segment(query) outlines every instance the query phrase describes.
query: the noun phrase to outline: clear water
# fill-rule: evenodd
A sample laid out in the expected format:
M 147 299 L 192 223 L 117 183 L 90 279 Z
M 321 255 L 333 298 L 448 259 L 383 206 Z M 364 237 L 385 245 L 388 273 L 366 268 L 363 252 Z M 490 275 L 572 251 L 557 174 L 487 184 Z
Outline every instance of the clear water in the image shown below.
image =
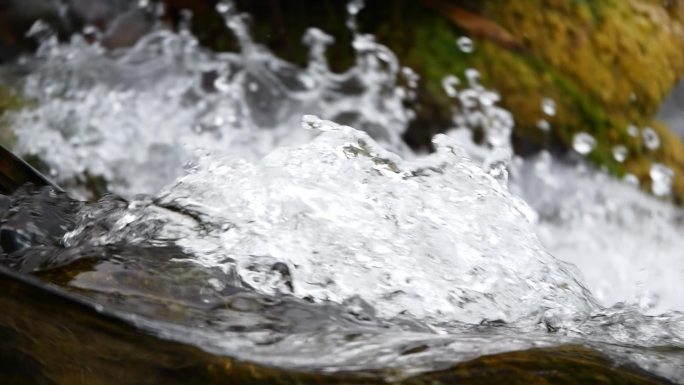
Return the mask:
M 227 1 L 217 8 L 240 41 L 241 52 L 219 54 L 202 49 L 188 31 L 170 32 L 158 26 L 131 48 L 108 51 L 76 34 L 69 43 L 58 43 L 47 30 L 40 33 L 41 49 L 19 65 L 27 73 L 22 88 L 37 104 L 13 116 L 19 153 L 39 155 L 51 168 L 53 177 L 66 186 L 76 186 L 84 174 L 105 176 L 111 189 L 128 200 L 110 197 L 77 209 L 58 247 L 60 256 L 39 269 L 64 265 L 90 249 L 102 254 L 95 269 L 78 275 L 68 284 L 77 291 L 90 291 L 106 307 L 163 336 L 195 344 L 210 351 L 275 365 L 334 370 L 398 368 L 402 375 L 445 367 L 450 363 L 490 353 L 570 342 L 589 344 L 619 360 L 628 360 L 678 382 L 684 375 L 684 299 L 679 295 L 684 276 L 681 210 L 588 167 L 580 160 L 569 163 L 544 155 L 524 161 L 514 156 L 509 145 L 515 114 L 496 106 L 501 96 L 479 85 L 477 70 L 444 78 L 445 92 L 454 99 L 454 128 L 434 138 L 435 154 L 413 154 L 400 139 L 413 114 L 406 106 L 419 79 L 410 69 L 401 67 L 390 50 L 356 29 L 355 18 L 363 3 L 350 2 L 348 23 L 353 33 L 357 63 L 343 74 L 329 71 L 324 52 L 333 38 L 313 28 L 302 39 L 311 49 L 306 69 L 285 62 L 251 39 L 241 14 Z M 149 290 L 124 278 L 149 271 L 162 289 L 172 284 L 183 287 L 182 295 L 148 295 Z M 166 296 L 180 302 L 187 313 L 180 319 L 153 304 Z M 136 259 L 128 255 L 166 247 L 168 258 Z M 661 196 L 669 193 L 668 170 L 658 169 L 652 179 L 661 181 Z M 576 137 L 575 148 L 581 154 L 591 151 L 593 137 Z M 135 298 L 124 306 L 107 295 L 120 292 Z M 556 113 L 552 99 L 542 100 L 546 117 Z M 474 129 L 485 133 L 483 145 L 470 140 Z M 71 195 L 85 197 L 88 192 L 72 187 Z M 428 347 L 417 354 L 403 354 L 423 344 Z M 462 39 L 461 50 L 478 49 Z M 110 248 L 123 249 L 112 257 Z

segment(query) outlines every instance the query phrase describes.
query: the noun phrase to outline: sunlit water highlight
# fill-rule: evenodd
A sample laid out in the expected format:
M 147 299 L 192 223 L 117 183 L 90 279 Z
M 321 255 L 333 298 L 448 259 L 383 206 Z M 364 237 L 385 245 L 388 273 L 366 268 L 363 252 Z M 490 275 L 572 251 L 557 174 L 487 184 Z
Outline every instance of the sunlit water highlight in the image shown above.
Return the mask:
M 169 263 L 191 263 L 214 273 L 201 284 L 200 301 L 211 305 L 228 285 L 270 296 L 300 298 L 287 306 L 311 310 L 302 303 L 333 304 L 324 317 L 314 312 L 307 326 L 240 330 L 234 323 L 255 324 L 268 318 L 264 309 L 280 308 L 247 298 L 224 309 L 206 309 L 207 324 L 199 328 L 119 311 L 141 326 L 215 352 L 276 365 L 334 370 L 400 368 L 406 373 L 435 369 L 483 354 L 579 341 L 678 381 L 684 377 L 684 325 L 681 289 L 684 273 L 682 211 L 583 165 L 567 165 L 544 154 L 530 161 L 514 158 L 509 145 L 515 115 L 497 106 L 500 95 L 479 85 L 477 70 L 468 70 L 462 83 L 454 76 L 444 78 L 445 91 L 455 100 L 454 129 L 435 138 L 436 154 L 416 156 L 400 140 L 413 112 L 407 107 L 418 79 L 410 69 L 402 69 L 390 50 L 356 30 L 354 18 L 362 6 L 356 1 L 349 7 L 357 64 L 342 74 L 331 73 L 325 59 L 325 48 L 333 38 L 313 28 L 302 39 L 311 49 L 306 69 L 284 61 L 252 41 L 241 16 L 230 3 L 222 3 L 218 10 L 240 41 L 240 53 L 208 53 L 186 29 L 175 33 L 158 27 L 131 48 L 108 51 L 76 34 L 69 43 L 59 43 L 47 30 L 38 34 L 43 41 L 35 56 L 25 60 L 23 94 L 36 99 L 36 106 L 13 116 L 18 152 L 37 155 L 51 167 L 53 178 L 71 187 L 86 175 L 104 176 L 112 190 L 130 201 L 109 198 L 78 211 L 75 227 L 62 239 L 67 250 L 106 245 L 178 245 L 187 256 Z M 591 152 L 595 139 L 579 134 L 574 145 L 580 155 Z M 667 170 L 656 170 L 654 179 L 663 178 L 659 195 L 668 195 Z M 71 285 L 91 289 L 95 281 L 86 273 Z M 486 134 L 484 146 L 471 142 L 469 132 L 480 129 Z M 430 346 L 424 353 L 405 355 L 401 353 L 420 343 Z M 542 100 L 546 118 L 556 113 L 553 100 Z M 458 39 L 462 51 L 476 49 L 469 40 Z M 649 146 L 656 146 L 656 139 L 644 130 Z M 85 196 L 88 192 L 72 188 L 71 194 Z M 670 353 L 647 349 L 666 346 Z

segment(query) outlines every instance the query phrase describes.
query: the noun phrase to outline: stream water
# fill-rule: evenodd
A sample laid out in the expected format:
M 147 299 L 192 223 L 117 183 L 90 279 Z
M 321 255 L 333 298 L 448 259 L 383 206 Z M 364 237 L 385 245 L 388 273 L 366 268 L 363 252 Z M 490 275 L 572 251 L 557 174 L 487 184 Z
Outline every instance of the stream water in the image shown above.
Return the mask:
M 479 85 L 477 70 L 445 77 L 445 92 L 454 98 L 454 127 L 434 138 L 435 154 L 414 154 L 400 138 L 414 114 L 409 107 L 419 76 L 399 64 L 391 50 L 356 29 L 355 17 L 364 4 L 354 0 L 347 6 L 357 63 L 342 74 L 330 71 L 324 53 L 334 39 L 319 29 L 310 29 L 303 38 L 311 53 L 304 69 L 282 60 L 250 38 L 243 15 L 228 1 L 216 8 L 240 42 L 240 52 L 218 53 L 201 48 L 187 27 L 173 33 L 158 24 L 132 47 L 107 51 L 97 42 L 97 31 L 91 28 L 60 43 L 45 24 L 36 23 L 30 32 L 41 42 L 38 51 L 7 70 L 22 73 L 21 89 L 36 104 L 12 115 L 17 153 L 36 155 L 51 168 L 50 175 L 76 198 L 86 198 L 85 175 L 104 177 L 113 193 L 94 203 L 83 203 L 47 190 L 26 190 L 13 195 L 3 213 L 4 223 L 22 223 L 22 209 L 52 213 L 21 230 L 3 263 L 18 270 L 46 276 L 81 263 L 80 273 L 71 276 L 65 286 L 157 335 L 196 345 L 209 351 L 278 366 L 324 370 L 393 369 L 396 377 L 439 368 L 484 354 L 565 343 L 581 343 L 601 350 L 619 362 L 630 362 L 677 382 L 684 378 L 684 254 L 682 210 L 586 165 L 579 154 L 590 152 L 593 138 L 576 137 L 574 159 L 554 159 L 546 153 L 525 161 L 513 155 L 509 141 L 516 115 L 497 106 L 500 95 Z M 669 190 L 668 170 L 653 168 L 652 176 L 664 196 Z M 485 142 L 477 145 L 470 138 L 472 130 L 483 129 Z M 477 48 L 468 38 L 457 41 L 464 53 Z M 553 100 L 543 100 L 545 114 L 554 115 Z M 153 12 L 152 5 L 140 2 L 145 11 Z

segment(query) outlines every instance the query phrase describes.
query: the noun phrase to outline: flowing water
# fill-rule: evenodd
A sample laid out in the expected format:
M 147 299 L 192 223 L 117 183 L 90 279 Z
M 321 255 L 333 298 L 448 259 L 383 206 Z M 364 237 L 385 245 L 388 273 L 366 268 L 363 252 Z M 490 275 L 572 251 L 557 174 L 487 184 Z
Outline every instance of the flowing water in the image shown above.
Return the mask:
M 13 115 L 17 153 L 36 155 L 50 168 L 50 175 L 75 197 L 86 198 L 85 179 L 102 176 L 114 193 L 95 203 L 83 203 L 45 189 L 19 191 L 4 206 L 5 229 L 13 235 L 2 264 L 65 284 L 66 288 L 158 335 L 199 346 L 208 351 L 278 366 L 332 371 L 392 369 L 395 377 L 440 368 L 485 354 L 577 342 L 599 349 L 619 362 L 632 362 L 676 382 L 684 378 L 684 327 L 682 210 L 638 190 L 630 181 L 618 181 L 586 165 L 579 154 L 590 153 L 596 141 L 584 133 L 575 137 L 576 158 L 559 160 L 545 153 L 526 161 L 514 156 L 509 142 L 516 114 L 496 106 L 501 96 L 480 86 L 476 69 L 444 79 L 445 92 L 454 99 L 454 126 L 434 138 L 435 154 L 414 154 L 400 138 L 413 116 L 410 105 L 419 76 L 399 64 L 392 51 L 356 29 L 355 17 L 364 5 L 354 0 L 348 7 L 356 64 L 342 74 L 330 71 L 324 53 L 334 38 L 314 28 L 302 37 L 310 52 L 308 65 L 302 69 L 279 58 L 251 38 L 243 15 L 228 1 L 216 8 L 240 42 L 240 52 L 217 53 L 201 48 L 186 26 L 175 33 L 157 25 L 132 48 L 108 50 L 99 45 L 92 28 L 61 44 L 43 23 L 31 29 L 41 48 L 9 70 L 23 73 L 22 90 L 36 104 Z M 670 170 L 653 165 L 654 194 L 668 196 L 671 181 Z M 556 114 L 553 99 L 540 100 L 546 118 Z M 647 128 L 636 132 L 653 147 L 660 143 Z M 478 48 L 469 38 L 454 42 L 466 53 Z M 485 141 L 477 145 L 470 137 L 474 130 L 483 130 Z M 41 220 L 22 216 L 25 211 L 51 213 Z M 542 115 L 539 129 L 553 129 Z M 617 147 L 616 159 L 629 156 Z

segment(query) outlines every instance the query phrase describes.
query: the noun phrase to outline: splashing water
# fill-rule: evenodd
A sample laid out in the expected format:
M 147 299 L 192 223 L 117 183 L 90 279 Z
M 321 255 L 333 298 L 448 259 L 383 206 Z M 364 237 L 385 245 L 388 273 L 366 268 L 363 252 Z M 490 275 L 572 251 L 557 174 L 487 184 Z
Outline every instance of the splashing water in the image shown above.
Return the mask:
M 157 27 L 132 47 L 111 52 L 77 34 L 63 45 L 43 25 L 35 28 L 42 45 L 25 66 L 24 94 L 36 100 L 36 107 L 13 115 L 18 152 L 39 155 L 63 185 L 88 175 L 104 176 L 113 191 L 128 197 L 144 192 L 156 195 L 123 201 L 111 197 L 83 207 L 63 241 L 66 251 L 116 245 L 129 247 L 174 246 L 180 254 L 163 265 L 170 270 L 188 264 L 202 270 L 199 303 L 212 305 L 230 285 L 253 294 L 231 295 L 229 305 L 207 308 L 205 328 L 159 321 L 147 313 L 131 318 L 137 325 L 215 352 L 274 365 L 345 370 L 396 367 L 411 373 L 445 367 L 448 363 L 496 352 L 571 342 L 587 344 L 677 381 L 683 377 L 684 321 L 680 312 L 651 315 L 684 308 L 678 287 L 684 276 L 680 211 L 581 164 L 571 167 L 544 154 L 526 162 L 513 156 L 510 137 L 515 125 L 512 113 L 498 106 L 500 95 L 481 86 L 476 69 L 466 70 L 463 83 L 453 74 L 444 78 L 444 90 L 455 102 L 453 131 L 434 138 L 436 153 L 418 158 L 403 143 L 400 136 L 413 115 L 405 106 L 418 82 L 417 74 L 400 66 L 393 52 L 358 30 L 356 18 L 364 3 L 356 0 L 347 6 L 357 63 L 344 73 L 331 73 L 324 54 L 333 37 L 313 28 L 302 37 L 310 52 L 306 69 L 281 60 L 253 41 L 242 16 L 231 2 L 220 2 L 217 9 L 240 42 L 239 53 L 214 53 L 202 49 L 187 28 L 175 33 Z M 245 326 L 273 322 L 281 305 L 314 314 L 301 326 L 249 330 Z M 673 174 L 653 164 L 651 175 L 655 195 L 668 195 Z M 595 139 L 583 132 L 574 137 L 574 150 L 585 156 L 597 145 Z M 72 283 L 76 289 L 107 291 L 86 273 Z M 407 344 L 430 344 L 425 354 L 403 356 Z M 556 114 L 552 99 L 544 99 L 541 110 L 547 117 Z M 508 326 L 478 331 L 473 325 L 495 321 Z M 471 139 L 478 130 L 485 135 L 480 146 Z M 618 162 L 627 155 L 618 149 L 613 154 Z M 639 136 L 638 128 L 630 126 L 630 135 Z M 280 298 L 268 306 L 263 298 Z M 662 346 L 672 352 L 651 352 Z
M 310 61 L 307 68 L 301 69 L 274 56 L 264 48 L 252 42 L 241 15 L 235 11 L 231 3 L 220 3 L 218 7 L 240 42 L 242 52 L 221 54 L 204 51 L 186 29 L 176 33 L 161 29 L 149 33 L 130 49 L 108 52 L 97 44 L 88 44 L 82 35 L 74 35 L 68 44 L 60 46 L 44 25 L 41 48 L 28 66 L 31 72 L 25 80 L 24 95 L 37 101 L 36 109 L 25 110 L 14 117 L 13 125 L 17 134 L 16 150 L 21 153 L 37 155 L 49 165 L 58 181 L 68 186 L 71 179 L 80 178 L 85 174 L 104 177 L 110 184 L 110 189 L 126 196 L 157 191 L 181 173 L 181 167 L 206 152 L 228 151 L 249 159 L 257 159 L 278 145 L 301 143 L 311 139 L 311 133 L 289 129 L 300 119 L 302 111 L 308 111 L 364 129 L 388 148 L 403 154 L 407 150 L 400 136 L 412 116 L 411 111 L 401 107 L 408 94 L 407 90 L 394 85 L 400 75 L 395 56 L 385 47 L 373 41 L 371 36 L 355 34 L 354 45 L 357 55 L 356 65 L 342 74 L 330 73 L 325 58 L 325 48 L 333 39 L 318 29 L 311 29 L 303 39 L 310 49 Z M 148 166 L 156 173 L 143 175 L 137 171 Z

